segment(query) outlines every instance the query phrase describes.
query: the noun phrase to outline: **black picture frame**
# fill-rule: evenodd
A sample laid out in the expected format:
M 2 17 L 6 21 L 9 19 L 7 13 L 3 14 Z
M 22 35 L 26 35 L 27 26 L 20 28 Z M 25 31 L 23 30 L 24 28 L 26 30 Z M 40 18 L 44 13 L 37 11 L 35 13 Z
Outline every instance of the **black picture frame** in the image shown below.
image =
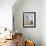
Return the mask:
M 35 28 L 36 26 L 36 12 L 23 12 L 23 27 L 26 28 Z

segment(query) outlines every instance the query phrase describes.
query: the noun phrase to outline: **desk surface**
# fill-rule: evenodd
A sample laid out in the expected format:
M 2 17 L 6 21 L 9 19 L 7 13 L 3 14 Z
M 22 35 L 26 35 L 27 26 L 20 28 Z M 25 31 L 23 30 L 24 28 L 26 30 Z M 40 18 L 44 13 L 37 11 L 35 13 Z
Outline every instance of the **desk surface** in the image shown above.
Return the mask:
M 7 41 L 1 44 L 0 42 L 0 45 L 5 46 L 15 46 L 15 39 L 11 40 L 5 40 Z M 3 40 L 3 39 L 2 38 L 2 40 Z

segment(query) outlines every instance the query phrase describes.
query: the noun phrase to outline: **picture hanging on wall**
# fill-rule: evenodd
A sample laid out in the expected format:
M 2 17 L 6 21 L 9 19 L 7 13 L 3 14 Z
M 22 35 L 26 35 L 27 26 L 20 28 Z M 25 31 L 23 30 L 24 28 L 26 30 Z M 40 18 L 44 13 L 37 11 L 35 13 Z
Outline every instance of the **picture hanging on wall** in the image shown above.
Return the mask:
M 23 27 L 28 28 L 32 28 L 36 27 L 36 12 L 23 12 Z

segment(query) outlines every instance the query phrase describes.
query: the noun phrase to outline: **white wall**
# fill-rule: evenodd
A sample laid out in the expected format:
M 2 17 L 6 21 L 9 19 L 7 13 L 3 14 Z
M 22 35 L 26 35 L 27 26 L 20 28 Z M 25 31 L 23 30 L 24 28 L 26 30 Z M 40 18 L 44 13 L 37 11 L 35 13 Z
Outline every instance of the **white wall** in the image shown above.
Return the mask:
M 41 17 L 41 23 L 40 21 L 41 25 L 41 34 L 42 46 L 46 46 L 46 0 L 42 0 L 41 3 L 41 15 L 40 19 Z
M 17 0 L 0 0 L 0 27 L 8 27 L 6 28 L 12 29 L 12 7 L 16 1 Z
M 17 9 L 15 8 L 17 10 L 14 10 L 14 14 L 15 24 L 15 29 L 19 31 L 17 32 L 22 32 L 23 34 L 24 39 L 27 39 L 25 38 L 29 39 L 34 40 L 36 45 L 37 46 L 41 46 L 41 32 L 40 34 L 41 30 L 41 26 L 40 23 L 41 25 L 40 21 L 41 11 L 41 0 L 23 0 L 22 4 L 21 2 Z M 26 12 L 24 11 L 29 12 L 27 11 L 32 12 L 36 12 L 36 28 L 23 28 L 23 12 Z M 14 6 L 16 6 L 15 4 Z

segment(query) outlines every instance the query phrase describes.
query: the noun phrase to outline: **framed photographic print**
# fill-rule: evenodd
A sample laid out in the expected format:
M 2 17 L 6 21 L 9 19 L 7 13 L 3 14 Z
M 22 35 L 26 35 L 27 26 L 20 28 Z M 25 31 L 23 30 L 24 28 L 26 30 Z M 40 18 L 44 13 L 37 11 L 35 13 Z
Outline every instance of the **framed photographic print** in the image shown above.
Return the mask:
M 23 12 L 23 27 L 27 27 L 26 28 L 30 27 L 31 28 L 36 27 L 36 12 Z

